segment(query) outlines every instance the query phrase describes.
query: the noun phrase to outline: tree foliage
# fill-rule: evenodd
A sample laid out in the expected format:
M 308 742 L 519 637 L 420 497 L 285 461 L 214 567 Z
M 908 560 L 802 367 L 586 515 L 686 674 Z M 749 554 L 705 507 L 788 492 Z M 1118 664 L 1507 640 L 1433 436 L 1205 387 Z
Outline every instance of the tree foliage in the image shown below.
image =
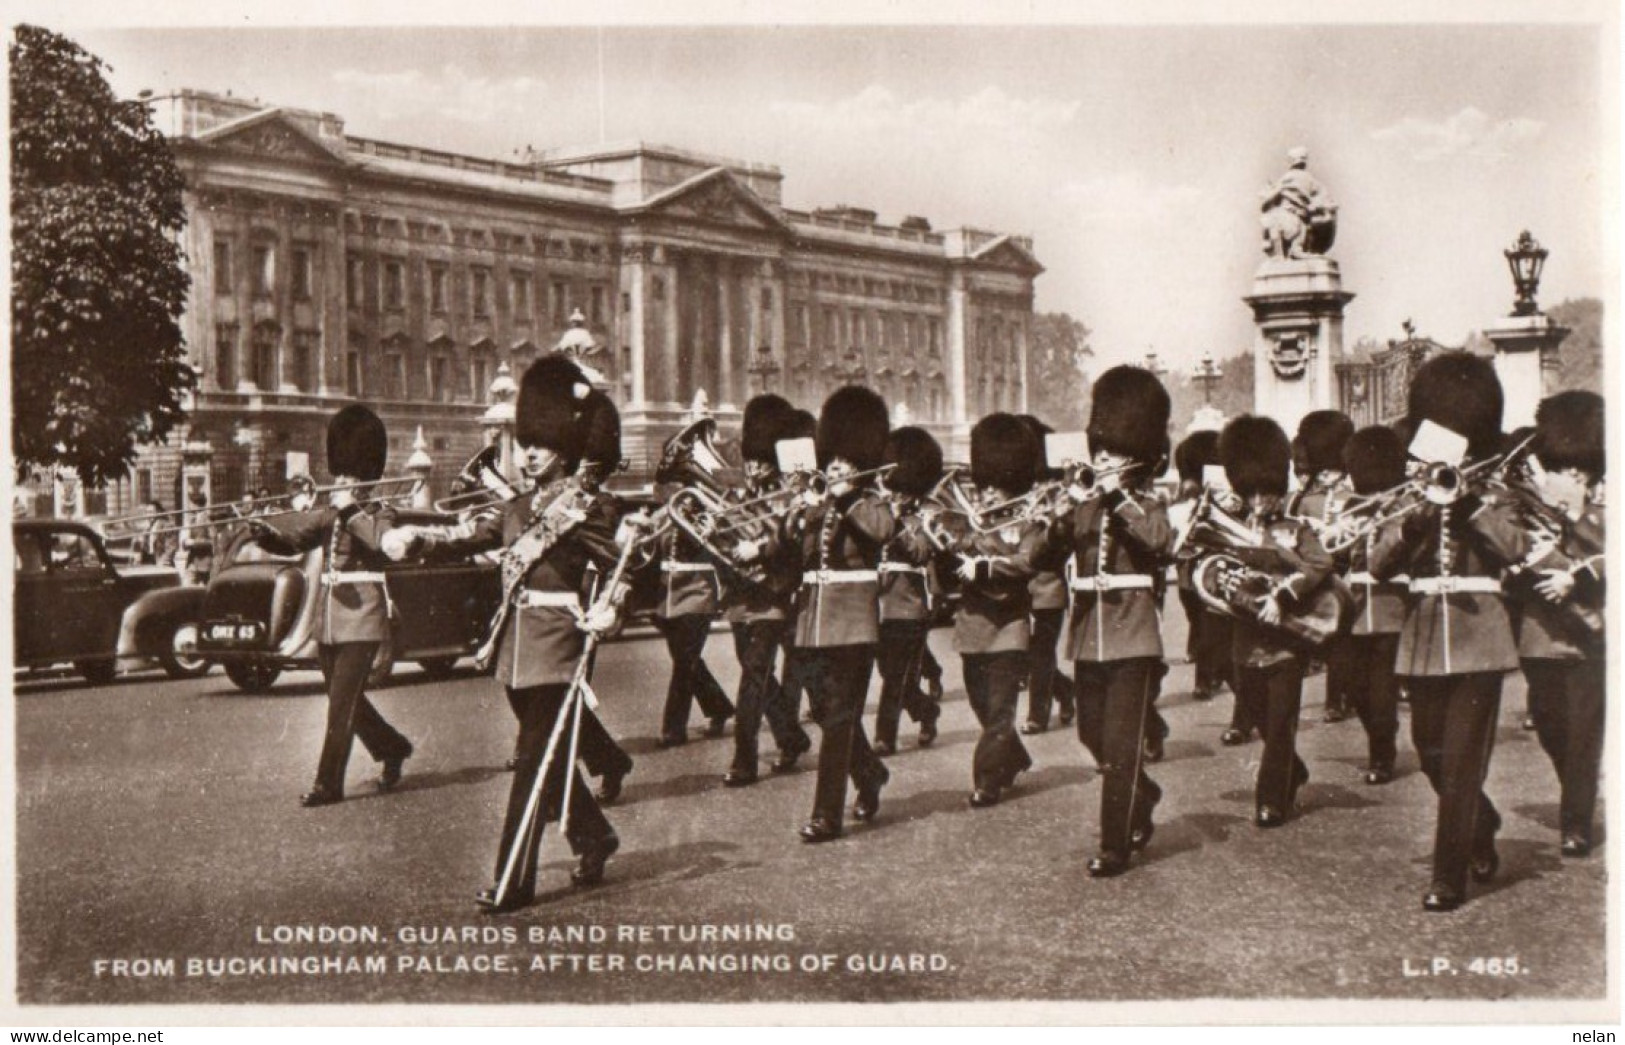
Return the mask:
M 185 223 L 183 179 L 145 103 L 119 101 L 104 78 L 105 64 L 73 42 L 42 28 L 19 25 L 9 48 L 11 102 L 12 316 L 13 448 L 20 473 L 33 466 L 69 465 L 93 487 L 126 474 L 138 444 L 160 441 L 183 417 L 182 394 L 194 385 L 179 324 L 189 283 L 179 237 Z
M 1057 431 L 1081 430 L 1088 414 L 1088 386 L 1082 368 L 1094 354 L 1088 343 L 1089 331 L 1084 324 L 1065 313 L 1039 313 L 1034 315 L 1030 328 L 1028 359 L 1028 404 L 1031 412 Z
M 1584 389 L 1604 393 L 1602 325 L 1604 311 L 1602 302 L 1594 298 L 1568 299 L 1548 310 L 1551 320 L 1571 330 L 1559 346 L 1559 370 L 1556 383 L 1556 390 Z

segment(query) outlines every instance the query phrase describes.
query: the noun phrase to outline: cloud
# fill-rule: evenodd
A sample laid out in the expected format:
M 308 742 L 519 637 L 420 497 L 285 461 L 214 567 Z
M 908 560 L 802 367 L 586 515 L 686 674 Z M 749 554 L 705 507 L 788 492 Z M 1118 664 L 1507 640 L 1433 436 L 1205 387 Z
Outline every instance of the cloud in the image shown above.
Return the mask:
M 1395 144 L 1409 151 L 1416 161 L 1427 162 L 1459 156 L 1471 158 L 1498 159 L 1509 155 L 1515 147 L 1539 137 L 1546 125 L 1538 120 L 1522 117 L 1495 120 L 1477 108 L 1468 107 L 1441 121 L 1408 116 L 1391 125 L 1371 132 L 1372 140 Z
M 855 94 L 826 103 L 775 100 L 770 107 L 774 113 L 797 122 L 798 127 L 817 126 L 846 132 L 911 130 L 929 132 L 989 131 L 1019 133 L 1050 130 L 1069 124 L 1081 106 L 1081 102 L 1042 98 L 1024 99 L 1013 97 L 995 85 L 960 99 L 935 98 L 903 99 L 887 87 L 872 84 Z
M 1117 173 L 1065 184 L 1056 192 L 1071 207 L 1085 226 L 1136 228 L 1169 223 L 1186 224 L 1206 197 L 1204 191 L 1192 185 L 1152 183 L 1133 174 Z
M 527 75 L 496 80 L 466 71 L 449 62 L 438 70 L 426 73 L 415 69 L 396 72 L 373 72 L 356 69 L 338 69 L 330 75 L 335 84 L 365 95 L 372 110 L 382 121 L 430 116 L 479 126 L 533 115 L 548 93 L 547 82 Z

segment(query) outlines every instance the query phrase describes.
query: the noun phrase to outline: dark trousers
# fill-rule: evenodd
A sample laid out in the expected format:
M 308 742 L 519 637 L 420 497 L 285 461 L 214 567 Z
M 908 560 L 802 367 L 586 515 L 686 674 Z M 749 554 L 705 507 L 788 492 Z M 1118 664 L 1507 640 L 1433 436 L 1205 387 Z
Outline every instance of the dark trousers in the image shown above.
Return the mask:
M 1156 727 L 1154 705 L 1164 667 L 1159 658 L 1148 657 L 1106 662 L 1074 662 L 1078 709 L 1077 729 L 1080 740 L 1095 760 L 1102 775 L 1100 832 L 1102 851 L 1122 855 L 1128 854 L 1131 831 L 1150 824 L 1152 811 L 1162 795 L 1160 787 L 1145 774 L 1145 736 Z
M 934 680 L 940 684 L 943 674 L 943 670 L 940 663 L 937 659 L 927 643 L 922 648 L 920 676 L 923 680 Z M 926 634 L 929 635 L 929 628 Z
M 1195 667 L 1195 685 L 1198 692 L 1216 693 L 1221 684 L 1229 684 L 1234 692 L 1234 669 L 1232 651 L 1231 619 L 1208 608 L 1193 591 L 1179 589 L 1179 598 L 1188 621 L 1187 657 Z
M 1240 667 L 1237 672 L 1237 704 L 1247 708 L 1249 716 L 1262 730 L 1264 746 L 1255 788 L 1255 802 L 1258 807 L 1269 806 L 1282 813 L 1290 812 L 1299 787 L 1309 778 L 1308 769 L 1295 750 L 1305 664 L 1303 658 L 1295 656 L 1288 660 L 1265 667 Z
M 1605 729 L 1606 661 L 1600 657 L 1582 660 L 1533 659 L 1521 661 L 1528 686 L 1528 708 L 1535 722 L 1538 740 L 1552 762 L 1560 783 L 1560 829 L 1563 835 L 1577 835 L 1590 842 L 1597 795 Z
M 798 657 L 794 655 L 794 649 L 790 641 L 791 636 L 788 627 L 783 641 L 784 663 L 782 686 L 785 704 L 789 707 L 793 715 L 800 717 L 802 700 L 806 686 L 804 676 L 805 669 Z
M 963 654 L 962 659 L 964 680 L 968 699 L 982 730 L 973 755 L 973 786 L 979 790 L 997 791 L 1009 786 L 1018 774 L 1030 768 L 1033 762 L 1014 726 L 1020 685 L 1028 666 L 1026 650 L 979 654 Z
M 671 659 L 672 667 L 662 719 L 662 735 L 669 738 L 686 737 L 691 706 L 697 700 L 703 715 L 709 719 L 727 718 L 734 714 L 734 706 L 703 660 L 703 652 L 713 618 L 705 614 L 693 614 L 669 619 L 656 618 L 656 623 L 665 639 Z
M 811 749 L 811 740 L 797 719 L 796 710 L 790 706 L 775 673 L 778 651 L 787 630 L 786 621 L 770 620 L 732 623 L 733 642 L 741 673 L 737 701 L 735 728 L 735 750 L 732 768 L 743 773 L 755 774 L 757 770 L 760 725 L 765 716 L 778 750 L 783 753 L 800 753 Z
M 1328 657 L 1328 691 L 1340 675 L 1343 679 L 1348 706 L 1357 714 L 1368 737 L 1368 767 L 1373 770 L 1392 769 L 1396 758 L 1398 723 L 1398 680 L 1394 670 L 1399 640 L 1399 633 L 1385 634 L 1345 635 L 1333 639 Z
M 572 722 L 564 721 L 542 790 L 537 812 L 523 838 L 517 836 L 550 739 L 564 707 L 569 686 L 562 684 L 507 691 L 509 702 L 519 716 L 520 730 L 516 764 L 496 860 L 495 879 L 500 884 L 512 852 L 518 847 L 517 864 L 506 894 L 527 901 L 534 896 L 538 854 L 545 824 L 560 819 L 567 773 L 573 779 L 570 785 L 570 820 L 567 838 L 573 852 L 580 852 L 583 846 L 609 838 L 614 832 L 575 766 L 570 761 Z
M 890 620 L 881 622 L 877 664 L 882 682 L 880 699 L 875 724 L 875 740 L 895 747 L 901 714 L 905 709 L 915 723 L 934 721 L 940 713 L 940 707 L 920 690 L 921 672 L 930 625 L 929 620 Z
M 1492 753 L 1503 677 L 1497 671 L 1448 676 L 1407 676 L 1406 684 L 1410 697 L 1412 738 L 1424 772 L 1439 799 L 1433 861 L 1433 885 L 1457 897 L 1464 896 L 1471 856 L 1491 846 L 1501 818 L 1483 790 Z
M 363 693 L 379 642 L 359 642 L 318 646 L 318 661 L 328 692 L 326 729 L 316 775 L 316 787 L 335 796 L 343 796 L 346 769 L 354 738 L 359 738 L 367 751 L 377 761 L 410 755 L 413 747 L 405 737 L 387 723 Z
M 805 684 L 814 718 L 822 731 L 812 816 L 838 826 L 842 823 L 848 776 L 855 787 L 880 786 L 890 775 L 872 749 L 861 720 L 875 658 L 874 645 L 850 646 L 796 649 L 791 660 Z
M 1352 691 L 1355 681 L 1353 677 L 1359 668 L 1353 661 L 1348 647 L 1354 636 L 1338 633 L 1326 642 L 1322 652 L 1326 667 L 1325 692 L 1325 709 L 1327 713 L 1346 714 L 1352 707 Z
M 1046 728 L 1050 722 L 1052 703 L 1058 700 L 1064 710 L 1073 704 L 1073 682 L 1057 669 L 1057 646 L 1066 615 L 1065 608 L 1032 610 L 1032 628 L 1029 646 L 1028 702 L 1027 721 Z
M 578 758 L 591 776 L 626 776 L 633 769 L 633 759 L 613 738 L 595 712 L 583 706 L 582 719 L 578 741 Z M 514 694 L 529 691 L 509 689 L 508 694 L 509 703 L 517 722 L 523 723 L 523 708 L 515 702 Z M 518 761 L 521 738 L 516 738 L 514 757 Z

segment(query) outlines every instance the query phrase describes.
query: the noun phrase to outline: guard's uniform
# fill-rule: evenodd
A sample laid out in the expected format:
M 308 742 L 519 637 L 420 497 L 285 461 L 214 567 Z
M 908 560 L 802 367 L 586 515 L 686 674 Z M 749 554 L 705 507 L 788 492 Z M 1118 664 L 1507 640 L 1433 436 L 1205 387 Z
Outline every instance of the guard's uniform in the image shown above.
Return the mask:
M 659 596 L 651 614 L 665 641 L 673 664 L 662 716 L 661 738 L 664 745 L 674 745 L 686 742 L 690 709 L 696 698 L 703 715 L 716 727 L 734 715 L 734 706 L 704 662 L 703 653 L 711 625 L 718 613 L 721 593 L 716 568 L 688 538 L 673 528 L 661 539 L 659 553 L 649 567 L 660 573 Z
M 1062 570 L 1045 561 L 1028 584 L 1032 608 L 1031 636 L 1029 650 L 1028 709 L 1025 723 L 1030 732 L 1042 732 L 1048 729 L 1052 706 L 1059 703 L 1062 725 L 1066 724 L 1075 717 L 1074 688 L 1073 681 L 1057 669 L 1057 648 L 1064 627 L 1068 600 L 1067 582 Z
M 890 775 L 872 750 L 861 720 L 879 637 L 878 602 L 880 549 L 894 536 L 895 521 L 890 509 L 879 496 L 866 489 L 827 501 L 801 515 L 797 538 L 804 570 L 796 596 L 795 651 L 815 720 L 822 730 L 812 819 L 840 830 L 848 775 L 861 794 L 880 789 Z
M 934 597 L 932 567 L 934 548 L 920 528 L 915 502 L 909 497 L 893 501 L 899 516 L 898 532 L 883 550 L 879 566 L 879 642 L 877 660 L 882 686 L 875 727 L 875 744 L 895 751 L 900 717 L 905 709 L 918 724 L 934 724 L 941 712 L 937 703 L 928 699 L 920 689 L 921 667 L 932 621 Z
M 1324 531 L 1348 501 L 1351 490 L 1343 475 L 1322 470 L 1315 473 L 1311 482 L 1289 499 L 1285 513 L 1289 517 L 1301 520 L 1318 534 Z M 1325 691 L 1325 718 L 1329 723 L 1347 719 L 1352 708 L 1351 693 L 1354 672 L 1359 671 L 1344 628 L 1325 642 L 1320 652 L 1326 666 Z M 1342 588 L 1341 571 L 1334 572 L 1332 583 L 1338 587 L 1343 605 L 1348 608 L 1352 603 L 1353 595 Z
M 1100 828 L 1102 852 L 1125 858 L 1137 829 L 1144 838 L 1162 789 L 1145 773 L 1145 736 L 1152 727 L 1153 705 L 1165 667 L 1159 608 L 1166 558 L 1173 538 L 1165 508 L 1158 499 L 1138 490 L 1126 489 L 1090 499 L 1056 522 L 1050 541 L 1070 553 L 1067 572 L 1071 587 L 1070 625 L 1066 639 L 1067 656 L 1074 664 L 1080 740 L 1093 756 L 1103 776 Z
M 327 724 L 313 794 L 332 801 L 342 797 L 352 738 L 359 738 L 371 756 L 379 762 L 404 759 L 412 753 L 412 745 L 381 716 L 363 692 L 376 652 L 390 631 L 390 607 L 383 568 L 389 561 L 378 548 L 383 533 L 394 527 L 395 513 L 390 507 L 373 504 L 366 507 L 324 508 L 258 520 L 278 536 L 267 542 L 297 554 L 318 547 L 326 548 L 315 620 L 319 664 L 328 689 Z

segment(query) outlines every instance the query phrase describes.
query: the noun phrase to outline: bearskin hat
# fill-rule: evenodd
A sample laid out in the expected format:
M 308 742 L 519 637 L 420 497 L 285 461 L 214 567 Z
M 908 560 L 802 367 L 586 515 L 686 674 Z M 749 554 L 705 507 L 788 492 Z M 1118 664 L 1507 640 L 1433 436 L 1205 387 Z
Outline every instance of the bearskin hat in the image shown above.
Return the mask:
M 1180 443 L 1174 454 L 1175 466 L 1181 482 L 1201 483 L 1207 466 L 1219 463 L 1218 452 L 1220 433 L 1214 430 L 1203 430 L 1191 434 Z
M 817 419 L 811 412 L 804 409 L 794 409 L 786 417 L 784 429 L 779 439 L 816 438 L 818 423 Z
M 776 462 L 775 443 L 784 436 L 783 432 L 794 409 L 786 399 L 773 393 L 755 396 L 747 402 L 743 414 L 741 437 L 741 455 L 744 460 L 771 463 Z
M 334 476 L 347 476 L 363 482 L 376 481 L 383 476 L 387 459 L 388 443 L 384 424 L 373 411 L 359 404 L 351 404 L 338 411 L 329 422 L 326 441 L 328 472 Z
M 1091 450 L 1104 450 L 1150 464 L 1165 451 L 1167 426 L 1171 409 L 1170 398 L 1165 388 L 1152 372 L 1143 368 L 1121 365 L 1108 369 L 1094 384 L 1091 395 L 1092 403 L 1087 433 Z
M 1344 446 L 1356 429 L 1351 419 L 1339 410 L 1313 410 L 1301 419 L 1293 445 L 1301 459 L 1301 474 L 1305 479 L 1321 471 L 1342 471 Z
M 568 358 L 556 354 L 543 357 L 531 365 L 523 376 L 516 406 L 515 438 L 518 445 L 541 447 L 552 450 L 570 462 L 580 460 L 584 432 L 580 420 L 585 400 L 592 388 L 581 370 Z
M 1583 390 L 1568 390 L 1546 398 L 1537 407 L 1535 452 L 1542 465 L 1549 470 L 1575 468 L 1592 476 L 1600 477 L 1605 474 L 1606 438 L 1605 403 L 1599 393 Z
M 1032 414 L 1017 415 L 1021 421 L 1029 427 L 1033 434 L 1038 447 L 1038 477 L 1045 479 L 1061 477 L 1061 469 L 1052 467 L 1047 458 L 1046 436 L 1053 433 L 1054 429 Z
M 1014 494 L 1024 493 L 1033 487 L 1041 457 L 1038 442 L 1031 428 L 1015 415 L 1000 412 L 983 417 L 972 429 L 970 451 L 972 481 L 981 487 L 991 487 Z
M 885 483 L 888 488 L 906 496 L 921 497 L 930 491 L 941 478 L 943 470 L 943 453 L 939 442 L 925 429 L 915 426 L 909 426 L 892 431 L 887 444 L 884 463 L 897 465 L 886 476 Z
M 1491 361 L 1462 351 L 1452 351 L 1434 357 L 1422 365 L 1413 377 L 1409 391 L 1407 416 L 1416 424 L 1428 419 L 1467 439 L 1469 457 L 1482 458 L 1495 454 L 1499 448 L 1503 409 L 1503 392 Z
M 872 390 L 864 386 L 848 385 L 837 390 L 826 399 L 817 422 L 816 437 L 817 460 L 820 468 L 827 467 L 830 461 L 840 457 L 851 463 L 860 471 L 869 471 L 879 467 L 884 456 L 889 428 L 889 416 L 884 400 Z
M 1232 489 L 1242 497 L 1258 494 L 1286 495 L 1291 458 L 1291 444 L 1278 423 L 1271 418 L 1249 415 L 1242 415 L 1230 421 L 1222 432 L 1219 442 L 1219 456 Z
M 590 391 L 583 403 L 579 425 L 581 433 L 580 467 L 584 470 L 591 467 L 595 478 L 601 481 L 618 470 L 621 462 L 621 425 L 618 411 L 611 399 L 601 391 L 595 389 Z
M 1406 480 L 1407 449 L 1398 432 L 1392 426 L 1374 425 L 1359 430 L 1349 437 L 1343 448 L 1341 468 L 1348 473 L 1357 494 L 1377 493 L 1398 485 Z

